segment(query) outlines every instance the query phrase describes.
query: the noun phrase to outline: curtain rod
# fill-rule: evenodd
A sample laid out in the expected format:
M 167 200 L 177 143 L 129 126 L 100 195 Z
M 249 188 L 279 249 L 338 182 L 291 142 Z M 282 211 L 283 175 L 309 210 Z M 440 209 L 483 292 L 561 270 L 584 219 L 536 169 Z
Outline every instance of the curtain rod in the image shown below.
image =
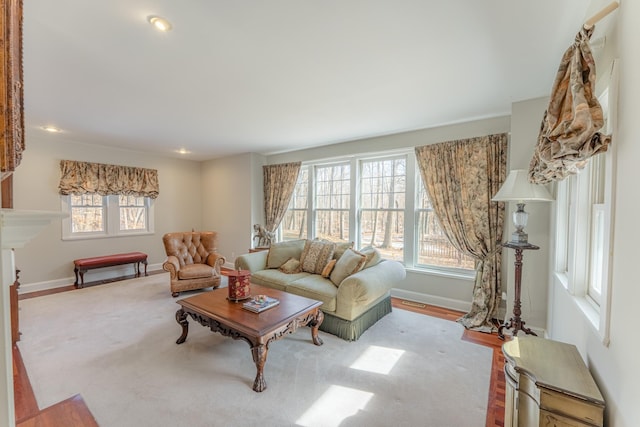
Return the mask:
M 589 29 L 595 25 L 599 21 L 613 11 L 619 7 L 619 3 L 614 1 L 605 7 L 586 21 L 585 20 L 584 27 L 585 29 Z

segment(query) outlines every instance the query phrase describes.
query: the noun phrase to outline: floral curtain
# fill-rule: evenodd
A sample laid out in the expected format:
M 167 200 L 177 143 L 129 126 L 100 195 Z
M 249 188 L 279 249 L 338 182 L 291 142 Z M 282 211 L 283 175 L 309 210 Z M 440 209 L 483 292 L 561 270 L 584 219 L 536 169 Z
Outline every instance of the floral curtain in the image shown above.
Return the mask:
M 561 180 L 585 167 L 590 157 L 607 150 L 612 137 L 598 133 L 604 123 L 602 109 L 594 93 L 596 76 L 595 63 L 589 44 L 594 27 L 588 29 L 583 28 L 576 36 L 574 44 L 568 48 L 562 59 L 554 82 L 550 101 L 543 118 L 536 148 L 529 169 L 530 182 L 541 184 Z
M 495 203 L 490 200 L 499 189 L 506 177 L 507 134 L 498 134 L 417 147 L 415 148 L 422 179 L 431 201 L 435 213 L 446 236 L 457 249 L 476 260 L 476 275 L 473 293 L 471 310 L 457 321 L 467 328 L 487 332 L 496 330 L 491 320 L 496 317 L 501 298 L 501 248 L 504 219 L 504 203 Z
M 159 194 L 159 187 L 157 170 L 95 163 L 66 160 L 60 160 L 61 177 L 58 189 L 60 195 L 79 194 L 89 194 L 112 195 L 118 194 L 157 198 Z
M 272 232 L 276 230 L 283 218 L 294 190 L 297 179 L 301 166 L 301 162 L 289 163 L 263 166 L 264 198 L 265 227 L 267 231 Z

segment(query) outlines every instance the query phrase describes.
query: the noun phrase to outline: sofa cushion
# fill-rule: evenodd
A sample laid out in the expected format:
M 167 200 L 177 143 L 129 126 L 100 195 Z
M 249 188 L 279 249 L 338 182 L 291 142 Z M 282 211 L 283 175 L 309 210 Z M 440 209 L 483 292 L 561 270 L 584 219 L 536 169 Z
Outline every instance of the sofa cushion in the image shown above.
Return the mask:
M 375 248 L 371 246 L 366 246 L 366 247 L 359 249 L 358 252 L 366 256 L 366 260 L 365 264 L 362 269 L 365 269 L 371 267 L 377 264 L 382 261 L 382 257 L 379 251 Z
M 337 289 L 330 280 L 321 277 L 320 275 L 311 274 L 307 276 L 291 282 L 286 286 L 286 292 L 313 299 L 318 300 L 323 302 L 321 309 L 326 312 L 335 312 L 337 305 L 336 299 L 337 295 Z
M 287 274 L 292 274 L 301 272 L 300 263 L 299 259 L 291 258 L 288 260 L 283 264 L 279 267 L 279 271 L 280 271 Z
M 266 267 L 272 269 L 277 269 L 288 260 L 291 258 L 299 259 L 302 251 L 305 245 L 306 239 L 298 239 L 300 240 L 285 241 L 271 244 L 267 256 Z
M 300 262 L 302 271 L 314 274 L 321 274 L 324 268 L 332 257 L 335 249 L 335 243 L 321 240 L 307 240 L 301 255 Z
M 366 256 L 351 249 L 347 249 L 337 262 L 330 276 L 330 280 L 337 286 L 347 277 L 361 270 L 366 261 Z
M 262 285 L 280 290 L 285 291 L 288 284 L 296 280 L 309 276 L 310 273 L 302 272 L 291 274 L 284 273 L 276 269 L 267 269 L 254 272 L 251 277 L 251 283 Z
M 354 242 L 336 242 L 336 247 L 334 251 L 333 258 L 337 260 L 342 256 L 347 249 L 352 249 L 354 245 Z
M 206 264 L 187 264 L 180 268 L 178 272 L 178 277 L 180 280 L 189 279 L 205 278 L 212 277 L 214 273 L 214 268 Z

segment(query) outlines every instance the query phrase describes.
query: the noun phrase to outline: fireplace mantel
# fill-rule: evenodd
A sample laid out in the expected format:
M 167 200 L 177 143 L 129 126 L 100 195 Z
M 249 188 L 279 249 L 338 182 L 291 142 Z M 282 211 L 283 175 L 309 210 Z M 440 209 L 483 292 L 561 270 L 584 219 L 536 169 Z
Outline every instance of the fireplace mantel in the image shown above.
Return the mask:
M 10 209 L 0 209 L 0 226 L 2 227 L 1 238 L 1 249 L 7 249 L 22 248 L 28 242 L 38 235 L 41 231 L 55 220 L 68 216 L 68 214 L 57 211 L 20 210 Z

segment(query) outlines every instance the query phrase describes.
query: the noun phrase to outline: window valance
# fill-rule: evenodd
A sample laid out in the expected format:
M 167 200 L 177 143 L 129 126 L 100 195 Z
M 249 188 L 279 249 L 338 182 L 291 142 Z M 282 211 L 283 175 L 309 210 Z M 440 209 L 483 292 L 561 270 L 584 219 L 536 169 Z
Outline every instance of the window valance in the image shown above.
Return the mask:
M 59 186 L 59 194 L 64 195 L 76 194 L 123 195 L 129 195 L 143 197 L 157 198 L 159 194 L 159 187 L 157 170 L 123 166 L 67 160 L 60 161 L 61 176 Z
M 593 32 L 593 27 L 589 29 L 583 28 L 576 36 L 575 41 L 564 54 L 555 79 L 548 107 L 544 115 L 534 154 L 530 163 L 529 176 L 531 182 L 541 184 L 561 180 L 585 167 L 590 157 L 607 150 L 612 138 L 597 131 L 603 127 L 604 121 L 602 108 L 595 94 L 595 85 L 596 75 L 595 62 L 588 42 Z

